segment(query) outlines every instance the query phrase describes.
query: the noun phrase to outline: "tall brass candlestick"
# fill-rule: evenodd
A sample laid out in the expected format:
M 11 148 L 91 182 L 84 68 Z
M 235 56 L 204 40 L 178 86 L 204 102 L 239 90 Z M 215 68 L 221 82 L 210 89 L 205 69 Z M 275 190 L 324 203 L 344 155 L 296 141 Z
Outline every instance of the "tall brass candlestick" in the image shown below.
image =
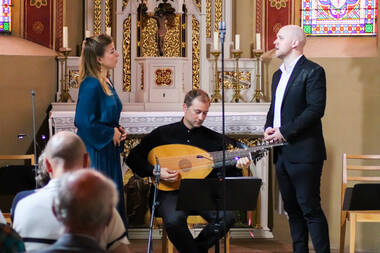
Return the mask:
M 58 101 L 59 102 L 67 102 L 69 101 L 74 102 L 69 92 L 69 77 L 67 65 L 67 60 L 68 56 L 71 51 L 71 48 L 60 48 L 59 51 L 61 53 L 57 58 L 61 65 L 61 81 L 60 79 L 61 84 L 61 88 L 60 97 Z
M 221 52 L 222 51 L 216 50 L 215 51 L 211 51 L 211 53 L 214 57 L 214 61 L 215 72 L 214 79 L 215 85 L 214 90 L 214 94 L 212 94 L 211 98 L 211 102 L 220 102 L 222 99 L 221 92 L 220 94 L 221 89 L 219 81 L 218 66 L 217 61 L 218 63 L 218 58 Z
M 232 50 L 232 54 L 235 59 L 235 77 L 233 80 L 233 86 L 234 94 L 231 102 L 235 102 L 238 103 L 241 99 L 244 103 L 245 101 L 245 99 L 241 96 L 240 91 L 240 80 L 239 63 L 239 59 L 242 53 L 242 51 L 238 50 Z
M 264 102 L 264 96 L 262 88 L 261 75 L 261 55 L 265 52 L 262 50 L 253 50 L 252 52 L 254 57 L 256 58 L 256 66 L 257 70 L 256 75 L 256 86 L 255 93 L 250 102 Z

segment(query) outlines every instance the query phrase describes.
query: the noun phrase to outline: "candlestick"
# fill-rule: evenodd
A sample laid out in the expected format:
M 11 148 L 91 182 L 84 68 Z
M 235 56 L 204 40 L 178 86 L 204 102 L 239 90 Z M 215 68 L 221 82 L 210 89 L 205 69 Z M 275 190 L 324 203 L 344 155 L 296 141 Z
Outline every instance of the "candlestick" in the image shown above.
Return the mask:
M 61 53 L 57 58 L 58 60 L 61 64 L 61 86 L 60 97 L 58 101 L 59 102 L 67 102 L 69 101 L 74 102 L 69 92 L 69 80 L 68 75 L 67 60 L 68 56 L 71 51 L 71 48 L 60 48 L 59 51 Z
M 217 51 L 219 47 L 218 45 L 219 43 L 219 36 L 218 32 L 214 32 L 213 41 L 213 47 L 215 51 Z
M 215 67 L 214 71 L 215 75 L 214 80 L 215 85 L 214 90 L 214 94 L 212 94 L 211 98 L 211 102 L 219 102 L 223 99 L 222 98 L 220 91 L 221 89 L 219 81 L 218 66 L 217 64 L 219 55 L 221 54 L 221 52 L 217 50 L 213 50 L 215 51 L 211 51 L 211 53 L 214 57 L 214 69 Z
M 233 86 L 234 94 L 231 102 L 235 102 L 238 103 L 241 99 L 244 103 L 245 101 L 245 100 L 240 93 L 240 78 L 239 63 L 239 59 L 242 53 L 242 51 L 238 50 L 232 50 L 232 54 L 235 59 L 235 73 L 234 75 L 235 77 L 233 81 Z
M 239 50 L 240 48 L 240 35 L 239 34 L 235 34 L 235 50 Z
M 250 102 L 258 102 L 265 101 L 264 98 L 265 98 L 263 92 L 262 88 L 262 84 L 261 79 L 262 81 L 261 74 L 261 64 L 262 64 L 261 60 L 261 56 L 264 52 L 261 50 L 253 50 L 252 52 L 254 56 L 256 59 L 256 70 L 257 68 L 256 75 L 256 86 L 255 93 L 252 98 Z
M 63 43 L 62 47 L 64 48 L 68 48 L 68 28 L 67 26 L 63 26 Z
M 256 50 L 261 50 L 261 37 L 260 33 L 256 33 Z

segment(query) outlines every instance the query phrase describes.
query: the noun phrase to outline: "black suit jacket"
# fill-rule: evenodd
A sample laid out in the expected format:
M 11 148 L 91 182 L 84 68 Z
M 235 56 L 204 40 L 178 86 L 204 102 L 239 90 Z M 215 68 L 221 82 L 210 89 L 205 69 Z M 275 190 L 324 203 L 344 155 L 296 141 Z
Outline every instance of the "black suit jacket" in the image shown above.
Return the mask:
M 275 148 L 275 161 L 278 155 L 282 155 L 287 161 L 298 163 L 304 163 L 319 162 L 326 159 L 326 153 L 324 140 L 322 130 L 321 118 L 323 117 L 326 103 L 326 80 L 324 68 L 302 56 L 298 61 L 295 66 L 287 84 L 282 102 L 281 113 L 281 124 L 280 131 L 289 144 L 285 146 Z M 276 90 L 282 74 L 281 69 L 274 73 L 272 80 L 272 100 L 265 125 L 265 129 L 268 127 L 273 127 L 274 109 Z

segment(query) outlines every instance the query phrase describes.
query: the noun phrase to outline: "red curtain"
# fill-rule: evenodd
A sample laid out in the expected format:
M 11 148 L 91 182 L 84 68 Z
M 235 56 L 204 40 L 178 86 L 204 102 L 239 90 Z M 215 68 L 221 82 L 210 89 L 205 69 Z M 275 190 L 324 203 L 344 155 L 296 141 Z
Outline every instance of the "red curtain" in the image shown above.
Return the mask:
M 24 35 L 25 39 L 29 40 L 42 45 L 53 49 L 54 45 L 54 0 L 24 0 Z
M 276 38 L 277 33 L 280 28 L 291 23 L 292 0 L 267 0 L 266 5 L 265 3 L 266 9 L 266 23 L 265 21 L 266 36 L 265 43 L 266 41 L 265 49 L 268 50 L 273 49 L 274 47 L 273 43 Z

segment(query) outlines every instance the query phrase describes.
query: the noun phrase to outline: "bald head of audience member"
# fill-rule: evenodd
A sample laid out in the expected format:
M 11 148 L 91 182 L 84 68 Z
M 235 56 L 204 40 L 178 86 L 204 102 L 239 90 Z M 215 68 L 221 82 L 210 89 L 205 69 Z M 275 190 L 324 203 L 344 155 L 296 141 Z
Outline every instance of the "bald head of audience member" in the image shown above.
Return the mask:
M 306 43 L 306 36 L 303 30 L 300 26 L 294 25 L 288 25 L 283 27 L 278 31 L 276 39 L 274 42 L 277 57 L 284 60 L 292 60 L 303 54 L 303 49 Z
M 51 178 L 58 178 L 65 172 L 71 171 L 76 169 L 85 168 L 89 167 L 90 163 L 89 157 L 84 144 L 80 138 L 74 133 L 67 131 L 63 131 L 56 134 L 50 139 L 45 148 L 44 152 L 46 169 L 49 174 Z
M 77 234 L 84 234 L 92 236 L 98 240 L 101 234 L 110 220 L 113 210 L 117 204 L 118 198 L 116 187 L 114 183 L 97 171 L 85 169 L 81 169 L 73 172 L 64 174 L 61 178 L 57 194 L 53 202 L 53 210 L 58 220 L 64 225 L 66 233 Z

